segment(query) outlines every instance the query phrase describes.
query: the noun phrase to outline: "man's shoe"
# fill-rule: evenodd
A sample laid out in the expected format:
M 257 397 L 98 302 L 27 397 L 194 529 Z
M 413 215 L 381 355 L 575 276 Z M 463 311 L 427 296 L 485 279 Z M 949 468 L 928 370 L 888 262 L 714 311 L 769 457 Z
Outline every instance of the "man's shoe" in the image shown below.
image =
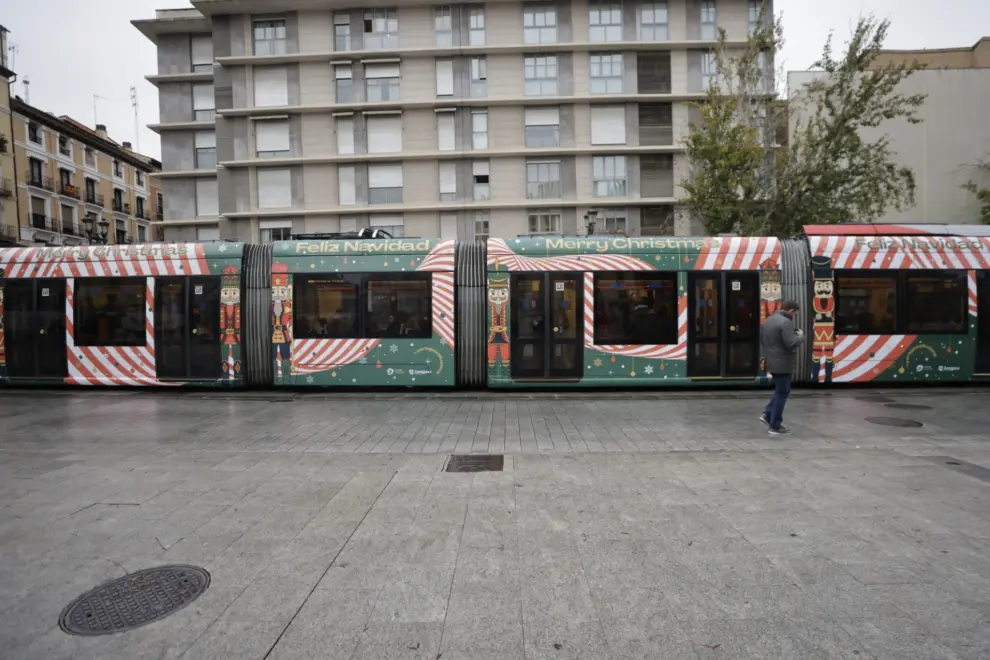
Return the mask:
M 793 433 L 790 429 L 782 425 L 775 429 L 771 427 L 768 431 L 770 435 L 787 435 Z
M 761 414 L 758 419 L 765 425 L 769 427 L 770 423 L 769 419 L 766 414 Z

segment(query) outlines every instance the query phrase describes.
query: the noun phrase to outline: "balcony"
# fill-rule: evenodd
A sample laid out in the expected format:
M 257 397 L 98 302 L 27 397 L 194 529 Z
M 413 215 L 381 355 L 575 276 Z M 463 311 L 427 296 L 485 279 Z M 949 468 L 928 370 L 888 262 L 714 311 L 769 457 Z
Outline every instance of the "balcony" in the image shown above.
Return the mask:
M 161 221 L 164 219 L 164 213 L 162 208 L 158 208 L 156 211 L 156 220 Z
M 31 227 L 35 229 L 56 233 L 61 233 L 60 224 L 57 219 L 51 218 L 44 214 L 32 213 L 31 216 Z
M 76 199 L 80 199 L 80 191 L 77 186 L 69 183 L 64 182 L 60 182 L 59 189 L 59 194 L 65 196 L 71 197 Z
M 26 173 L 25 182 L 26 180 L 27 185 L 45 190 L 50 192 L 54 192 L 54 179 L 51 177 L 47 177 L 30 171 Z
M 130 215 L 130 203 L 125 203 L 117 199 L 113 199 L 112 210 L 116 212 Z
M 0 134 L 0 153 L 8 153 L 9 143 L 8 137 L 4 134 Z
M 138 208 L 135 213 L 135 217 L 141 220 L 150 221 L 150 217 L 147 209 Z
M 0 245 L 17 245 L 19 241 L 19 231 L 17 225 L 0 225 Z
M 81 227 L 77 227 L 70 223 L 66 223 L 62 228 L 61 233 L 64 235 L 76 237 L 81 238 L 86 238 L 85 233 Z
M 86 203 L 104 207 L 104 196 L 93 191 L 86 191 L 85 201 Z
M 5 178 L 0 180 L 0 197 L 13 197 L 13 182 L 9 179 Z

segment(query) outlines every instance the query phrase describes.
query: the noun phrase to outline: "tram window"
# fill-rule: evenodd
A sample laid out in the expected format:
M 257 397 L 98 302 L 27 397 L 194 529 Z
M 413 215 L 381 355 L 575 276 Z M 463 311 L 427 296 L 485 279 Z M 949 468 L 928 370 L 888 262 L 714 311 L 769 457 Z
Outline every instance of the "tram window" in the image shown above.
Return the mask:
M 907 332 L 912 333 L 967 333 L 967 318 L 968 284 L 966 273 L 958 271 L 947 271 L 943 272 L 906 273 L 906 310 Z
M 428 273 L 404 274 L 389 273 L 369 276 L 366 285 L 365 326 L 367 336 L 385 338 L 427 338 L 431 336 L 431 277 Z
M 294 323 L 297 338 L 304 339 L 358 338 L 358 296 L 360 276 L 324 273 L 294 278 Z
M 840 334 L 859 334 L 864 335 L 897 334 L 897 276 L 849 275 L 837 274 L 836 332 Z
M 75 343 L 79 346 L 145 346 L 147 342 L 146 317 L 146 280 L 142 278 L 90 278 L 76 280 L 74 295 L 74 321 Z
M 595 344 L 600 345 L 630 344 L 661 345 L 676 344 L 678 340 L 678 307 L 676 274 L 634 273 L 596 273 L 594 303 L 595 311 Z

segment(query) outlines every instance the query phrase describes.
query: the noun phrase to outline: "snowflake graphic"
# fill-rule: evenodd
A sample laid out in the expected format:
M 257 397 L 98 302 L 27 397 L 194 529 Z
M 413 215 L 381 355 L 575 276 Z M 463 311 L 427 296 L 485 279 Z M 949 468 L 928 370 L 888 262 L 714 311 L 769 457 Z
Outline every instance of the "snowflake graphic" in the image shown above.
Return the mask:
M 393 353 L 397 353 L 399 349 L 399 347 L 395 344 L 391 344 L 389 347 L 390 352 Z
M 218 250 L 221 252 L 226 252 L 227 250 L 227 245 L 223 243 L 222 242 L 218 248 Z
M 312 384 L 314 381 L 314 379 L 312 375 L 309 375 L 306 377 L 306 381 L 308 384 Z
M 596 358 L 593 362 L 594 366 L 597 367 L 601 367 L 602 365 L 602 360 L 598 358 Z
M 649 365 L 648 365 L 644 367 L 644 371 L 647 375 L 651 375 L 652 374 L 654 370 L 653 366 Z
M 367 364 L 367 358 L 365 357 L 363 357 L 358 360 L 359 364 Z

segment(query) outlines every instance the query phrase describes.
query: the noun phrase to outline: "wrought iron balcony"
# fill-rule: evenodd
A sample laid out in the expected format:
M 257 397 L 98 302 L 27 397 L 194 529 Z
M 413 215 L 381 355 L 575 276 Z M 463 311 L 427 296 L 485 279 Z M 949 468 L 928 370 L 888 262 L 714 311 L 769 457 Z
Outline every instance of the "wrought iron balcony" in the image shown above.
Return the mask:
M 59 187 L 59 194 L 62 195 L 72 197 L 76 199 L 80 199 L 80 192 L 78 187 L 70 183 L 60 182 Z
M 19 228 L 15 225 L 0 225 L 0 244 L 10 244 L 17 245 L 19 242 Z
M 29 170 L 26 175 L 26 181 L 27 185 L 53 192 L 54 190 L 54 182 L 53 178 L 40 175 Z
M 60 224 L 57 219 L 49 217 L 44 214 L 32 213 L 31 216 L 31 224 L 32 228 L 56 233 L 61 233 Z
M 9 142 L 8 137 L 4 134 L 0 134 L 0 153 L 7 153 L 9 146 Z
M 89 204 L 93 204 L 102 207 L 104 206 L 104 195 L 94 192 L 86 191 L 85 202 Z
M 148 221 L 150 221 L 150 217 L 147 209 L 142 209 L 140 208 L 136 210 L 135 215 L 136 218 Z
M 124 202 L 120 200 L 114 199 L 112 207 L 113 211 L 121 213 L 130 214 L 130 204 Z
M 7 178 L 3 178 L 5 179 L 0 179 L 0 197 L 13 197 L 13 184 L 11 180 Z

